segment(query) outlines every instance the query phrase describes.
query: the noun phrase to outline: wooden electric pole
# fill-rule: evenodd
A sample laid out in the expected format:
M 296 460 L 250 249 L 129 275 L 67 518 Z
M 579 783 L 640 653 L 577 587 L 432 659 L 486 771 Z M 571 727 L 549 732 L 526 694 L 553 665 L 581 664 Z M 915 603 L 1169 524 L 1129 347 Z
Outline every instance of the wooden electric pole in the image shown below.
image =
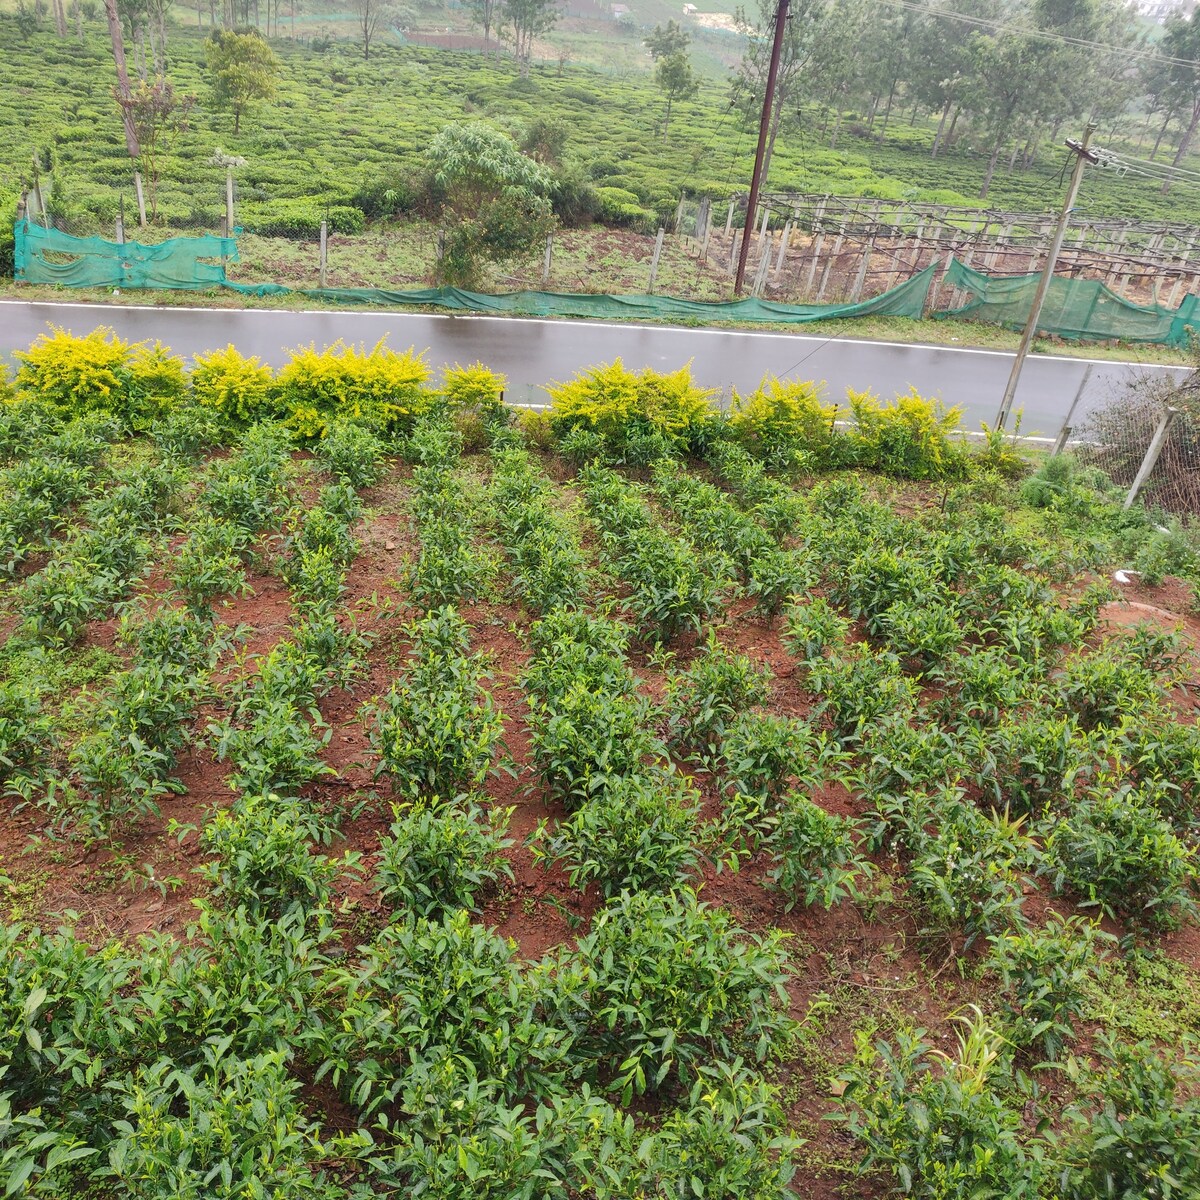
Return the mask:
M 766 146 L 774 100 L 774 95 L 788 12 L 789 0 L 779 0 L 775 21 L 774 39 L 763 101 L 758 142 L 739 255 L 735 284 L 735 295 L 742 295 L 751 233 L 755 220 Z
M 1021 372 L 1035 336 L 1039 319 L 1079 190 L 1085 164 L 1098 161 L 1098 156 L 1088 149 L 1089 139 L 1097 126 L 1088 124 L 1081 143 L 1068 138 L 1066 145 L 1076 156 L 1070 182 L 1041 277 L 1034 295 L 1030 312 L 1003 396 L 996 422 L 996 429 L 1004 429 L 1011 411 Z

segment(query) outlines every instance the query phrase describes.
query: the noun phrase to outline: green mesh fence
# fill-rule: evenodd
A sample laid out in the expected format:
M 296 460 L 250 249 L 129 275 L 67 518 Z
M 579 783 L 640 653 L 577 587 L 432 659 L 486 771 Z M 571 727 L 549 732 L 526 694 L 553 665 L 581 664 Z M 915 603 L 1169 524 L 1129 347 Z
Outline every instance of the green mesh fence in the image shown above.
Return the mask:
M 788 305 L 756 299 L 709 303 L 649 295 L 618 296 L 527 291 L 493 295 L 446 287 L 405 290 L 362 288 L 290 289 L 278 284 L 243 284 L 226 281 L 223 260 L 238 261 L 234 240 L 207 236 L 173 239 L 152 247 L 130 242 L 119 245 L 96 237 L 78 238 L 23 221 L 15 226 L 15 279 L 77 287 L 171 288 L 206 288 L 216 285 L 257 297 L 295 294 L 329 302 L 437 308 L 480 313 L 616 319 L 658 319 L 679 321 L 796 324 L 841 317 L 884 315 L 920 319 L 936 267 L 931 266 L 886 293 L 855 305 Z
M 224 260 L 238 261 L 235 239 L 206 236 L 173 238 L 153 246 L 135 242 L 116 243 L 97 237 L 76 237 L 23 220 L 14 228 L 14 278 L 34 284 L 54 284 L 72 287 L 113 287 L 159 289 L 202 289 L 226 283 Z
M 751 323 L 801 324 L 821 320 L 870 315 L 886 315 L 920 319 L 936 267 L 931 266 L 888 292 L 857 304 L 829 305 L 789 305 L 752 298 L 729 302 L 700 302 L 655 295 L 564 294 L 536 291 L 525 291 L 492 295 L 447 287 L 398 291 L 363 288 L 308 289 L 297 294 L 332 302 L 408 306 L 430 306 L 459 311 L 534 316 L 689 321 L 707 324 L 724 321 Z M 229 283 L 225 286 L 245 294 L 260 296 L 285 294 L 290 290 L 274 284 L 257 285 Z
M 1138 306 L 1124 299 L 1098 281 L 1069 279 L 1055 276 L 1051 281 L 1038 323 L 1039 330 L 1073 340 L 1112 339 L 1186 347 L 1200 299 L 1188 294 L 1177 310 L 1158 306 Z M 935 315 L 940 318 L 966 317 L 1013 328 L 1025 327 L 1040 274 L 1000 277 L 988 276 L 951 258 L 943 286 L 955 287 L 972 294 L 968 304 Z

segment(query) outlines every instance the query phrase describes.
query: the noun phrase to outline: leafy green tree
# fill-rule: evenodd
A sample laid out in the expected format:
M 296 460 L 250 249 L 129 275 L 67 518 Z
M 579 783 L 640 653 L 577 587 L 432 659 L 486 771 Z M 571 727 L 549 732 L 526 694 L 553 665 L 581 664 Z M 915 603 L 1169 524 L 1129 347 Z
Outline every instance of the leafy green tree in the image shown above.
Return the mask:
M 506 25 L 510 32 L 521 77 L 529 77 L 533 38 L 552 28 L 558 19 L 559 11 L 553 0 L 500 0 L 499 16 L 501 25 Z
M 665 27 L 657 25 L 644 42 L 649 51 L 654 62 L 658 63 L 671 56 L 685 54 L 691 40 L 689 33 L 673 20 L 669 20 Z
M 466 7 L 473 22 L 482 28 L 485 47 L 485 51 L 489 45 L 491 32 L 495 32 L 497 37 L 501 37 L 500 22 L 500 15 L 503 8 L 503 0 L 467 0 Z
M 431 141 L 426 154 L 432 189 L 439 198 L 448 229 L 438 274 L 441 281 L 460 287 L 478 283 L 487 264 L 504 262 L 531 252 L 552 231 L 554 220 L 549 194 L 554 180 L 544 167 L 523 154 L 509 136 L 482 121 L 444 127 Z
M 687 55 L 680 51 L 671 54 L 659 60 L 655 73 L 656 83 L 666 96 L 666 108 L 663 134 L 664 142 L 667 137 L 673 102 L 692 98 L 699 89 L 699 81 L 695 76 Z
M 158 190 L 163 164 L 177 136 L 187 130 L 189 114 L 196 101 L 196 96 L 177 94 L 169 81 L 159 76 L 153 83 L 142 82 L 125 98 L 118 88 L 114 88 L 114 97 L 126 116 L 133 122 L 141 152 L 138 163 L 145 170 L 149 187 L 151 220 L 156 219 Z
M 217 28 L 205 42 L 205 58 L 215 103 L 218 108 L 228 108 L 234 115 L 234 134 L 240 133 L 240 118 L 255 101 L 273 99 L 279 63 L 267 42 L 257 31 L 236 32 Z
M 1187 121 L 1173 163 L 1177 167 L 1189 151 L 1196 131 L 1200 124 L 1200 22 L 1194 10 L 1190 18 L 1175 16 L 1168 19 L 1166 35 L 1163 42 L 1163 53 L 1181 61 L 1171 65 L 1169 91 L 1183 119 Z M 1163 194 L 1169 190 L 1170 179 L 1162 184 Z

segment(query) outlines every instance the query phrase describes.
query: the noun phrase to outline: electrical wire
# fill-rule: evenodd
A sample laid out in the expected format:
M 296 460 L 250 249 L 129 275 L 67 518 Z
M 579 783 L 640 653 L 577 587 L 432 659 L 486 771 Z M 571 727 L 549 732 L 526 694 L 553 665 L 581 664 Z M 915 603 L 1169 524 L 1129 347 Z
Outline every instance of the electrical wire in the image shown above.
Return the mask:
M 958 12 L 951 9 L 932 8 L 911 0 L 877 0 L 881 4 L 930 17 L 950 20 L 995 32 L 1103 52 L 1129 59 L 1140 59 L 1187 67 L 1200 66 L 1197 61 L 1163 54 L 1153 49 L 1115 46 L 1092 39 L 1080 38 L 1047 30 L 1032 29 L 1019 26 L 1007 25 L 1002 22 Z

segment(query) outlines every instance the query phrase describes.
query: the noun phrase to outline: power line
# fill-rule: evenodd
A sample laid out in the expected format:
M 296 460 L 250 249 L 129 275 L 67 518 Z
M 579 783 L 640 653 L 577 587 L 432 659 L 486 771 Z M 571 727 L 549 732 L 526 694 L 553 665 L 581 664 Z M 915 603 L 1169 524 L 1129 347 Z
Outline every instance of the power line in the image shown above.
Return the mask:
M 929 17 L 944 19 L 1005 34 L 1099 51 L 1130 59 L 1140 59 L 1193 68 L 1200 65 L 1197 61 L 1163 54 L 1156 50 L 1139 47 L 1125 47 L 1051 31 L 1006 24 L 1002 22 L 958 12 L 951 9 L 932 8 L 911 0 L 877 0 L 882 4 Z

